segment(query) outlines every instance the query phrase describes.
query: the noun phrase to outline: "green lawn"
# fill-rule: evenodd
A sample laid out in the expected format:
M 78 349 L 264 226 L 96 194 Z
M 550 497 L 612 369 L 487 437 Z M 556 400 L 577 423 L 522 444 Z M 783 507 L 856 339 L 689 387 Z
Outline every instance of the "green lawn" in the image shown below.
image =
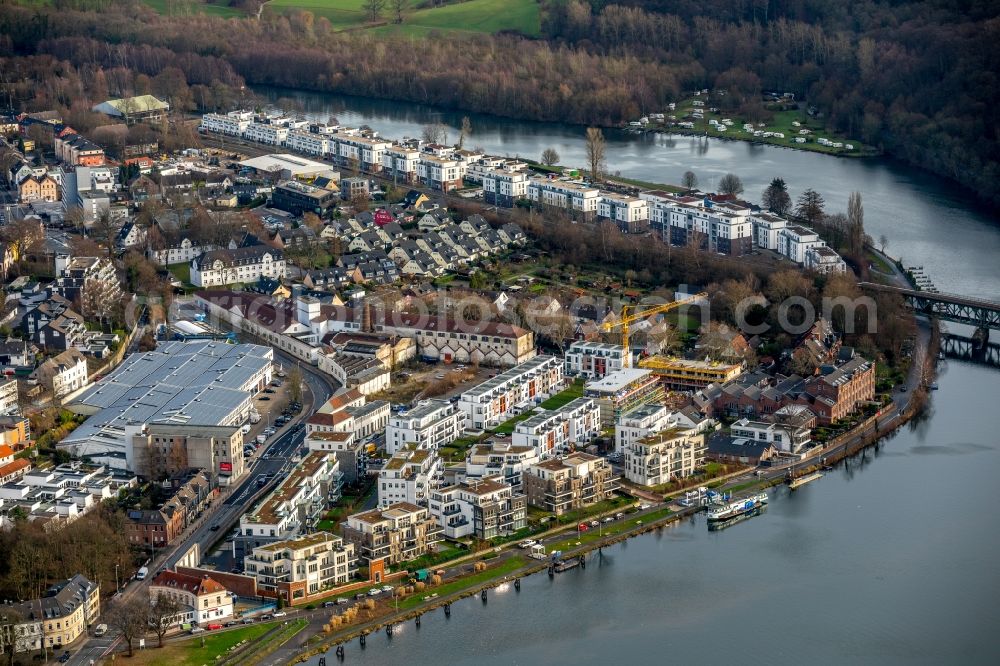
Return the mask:
M 638 526 L 638 520 L 645 524 L 649 524 L 666 517 L 672 513 L 670 509 L 664 508 L 635 519 L 635 514 L 626 514 L 624 518 L 606 524 L 602 523 L 601 528 L 590 528 L 586 531 L 578 534 L 574 533 L 566 538 L 547 546 L 547 551 L 560 550 L 568 550 L 577 547 L 577 542 L 581 545 L 595 542 L 606 537 L 621 534 Z
M 540 32 L 540 9 L 536 0 L 470 0 L 460 3 L 419 10 L 410 9 L 405 13 L 403 24 L 394 24 L 391 9 L 387 6 L 379 20 L 380 25 L 372 29 L 374 33 L 412 37 L 425 37 L 435 31 L 482 33 L 493 33 L 505 30 L 515 30 L 531 36 L 537 36 Z M 368 17 L 363 8 L 366 0 L 271 0 L 267 6 L 278 12 L 285 12 L 295 9 L 302 9 L 327 18 L 336 30 L 361 28 L 368 24 Z M 167 0 L 148 0 L 150 4 Z M 415 0 L 410 0 L 411 7 L 416 4 Z
M 130 665 L 141 666 L 199 666 L 212 663 L 237 644 L 245 640 L 256 641 L 275 627 L 277 623 L 255 624 L 240 628 L 217 633 L 208 632 L 184 641 L 169 644 L 163 648 L 151 648 L 141 651 L 137 650 L 134 657 L 126 660 Z M 156 645 L 156 640 L 154 636 L 151 640 L 147 638 L 147 644 Z
M 800 110 L 776 111 L 772 119 L 765 126 L 754 128 L 764 131 L 784 133 L 784 138 L 772 138 L 755 137 L 743 129 L 744 119 L 736 115 L 724 112 L 716 113 L 709 112 L 707 105 L 699 109 L 704 112 L 703 121 L 691 118 L 685 119 L 695 125 L 691 130 L 678 130 L 685 133 L 740 140 L 747 140 L 781 146 L 839 155 L 867 155 L 878 154 L 876 149 L 865 145 L 858 139 L 846 137 L 825 129 L 823 125 Z M 695 108 L 693 104 L 695 97 L 678 103 L 676 111 L 667 113 L 676 116 L 678 121 L 685 120 L 684 116 Z M 821 145 L 814 141 L 820 137 L 825 137 L 834 142 L 851 143 L 854 147 L 853 151 Z M 727 118 L 734 122 L 724 133 L 717 130 L 707 122 L 712 119 L 719 120 Z M 803 144 L 794 143 L 800 129 L 809 129 L 812 133 L 807 136 L 808 142 Z M 792 125 L 796 121 L 800 123 L 799 127 Z
M 199 13 L 226 18 L 240 17 L 244 16 L 244 11 L 227 6 L 223 0 L 216 0 L 216 2 L 201 2 L 195 1 L 170 3 L 169 0 L 143 0 L 143 2 L 161 14 Z
M 190 285 L 190 264 L 186 262 L 171 265 L 167 268 L 173 276 L 179 280 L 183 285 Z
M 570 386 L 561 392 L 557 393 L 540 403 L 539 407 L 543 409 L 550 410 L 559 409 L 574 400 L 583 396 L 584 386 L 584 381 L 576 381 Z
M 525 559 L 520 556 L 514 556 L 494 567 L 490 567 L 479 573 L 463 576 L 451 582 L 434 587 L 428 587 L 423 591 L 399 602 L 399 609 L 404 610 L 415 607 L 424 602 L 424 596 L 436 593 L 441 597 L 470 588 L 500 576 L 511 573 L 521 568 L 525 563 Z

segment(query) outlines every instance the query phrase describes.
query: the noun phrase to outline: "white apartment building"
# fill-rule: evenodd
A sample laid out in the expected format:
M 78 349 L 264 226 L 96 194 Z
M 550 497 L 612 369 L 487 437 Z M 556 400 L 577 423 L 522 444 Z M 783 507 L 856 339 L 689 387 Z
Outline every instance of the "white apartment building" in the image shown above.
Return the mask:
M 529 180 L 527 190 L 527 197 L 532 201 L 559 208 L 580 213 L 585 217 L 591 217 L 597 214 L 601 194 L 598 188 L 575 181 L 552 179 L 541 177 L 534 177 Z
M 421 153 L 417 167 L 417 177 L 425 186 L 446 192 L 462 186 L 462 181 L 464 172 L 463 163 L 456 159 L 449 157 L 442 157 L 426 153 Z
M 815 247 L 826 246 L 824 242 L 815 231 L 799 225 L 788 225 L 779 232 L 777 252 L 799 264 L 804 264 L 807 250 Z
M 461 394 L 457 407 L 465 414 L 467 428 L 481 430 L 495 427 L 508 418 L 530 408 L 562 387 L 563 383 L 563 364 L 560 358 L 548 355 L 540 355 L 512 368 Z
M 560 408 L 553 410 L 542 410 L 516 425 L 512 438 L 512 445 L 517 446 L 530 446 L 540 458 L 546 458 L 556 453 L 568 450 L 575 446 L 583 446 L 601 433 L 601 411 L 597 401 L 589 398 L 577 398 Z
M 240 518 L 240 533 L 256 546 L 267 543 L 296 537 L 312 528 L 330 503 L 338 498 L 342 480 L 337 459 L 334 454 L 318 451 L 311 451 L 302 460 L 263 501 Z
M 450 443 L 459 437 L 464 429 L 465 414 L 448 401 L 431 399 L 422 401 L 413 408 L 390 417 L 385 433 L 385 451 L 391 455 L 411 445 L 417 448 L 436 451 L 442 446 Z
M 599 201 L 597 211 L 598 217 L 609 219 L 626 232 L 633 233 L 646 229 L 649 225 L 649 209 L 647 201 L 638 197 L 608 192 L 602 192 Z
M 279 541 L 254 548 L 244 558 L 244 575 L 254 577 L 259 591 L 266 596 L 284 599 L 289 604 L 315 595 L 325 590 L 349 583 L 357 562 L 354 544 L 346 543 L 342 539 L 327 532 L 318 532 L 296 539 Z
M 582 376 L 588 379 L 602 378 L 607 374 L 621 370 L 624 366 L 624 348 L 620 345 L 596 342 L 578 341 L 573 343 L 566 353 L 564 371 L 567 376 Z
M 527 503 L 525 495 L 514 491 L 510 485 L 496 478 L 485 478 L 476 480 L 470 480 L 451 486 L 434 490 L 431 495 L 429 506 L 431 514 L 437 518 L 446 538 L 457 539 L 472 535 L 480 539 L 489 539 L 518 531 L 526 525 Z
M 281 250 L 264 245 L 254 245 L 233 250 L 212 250 L 204 253 L 191 261 L 190 276 L 191 283 L 198 287 L 211 287 L 256 282 L 263 276 L 279 279 L 284 278 L 286 273 L 286 261 Z
M 334 137 L 336 144 L 336 155 L 341 164 L 345 166 L 357 165 L 360 170 L 372 173 L 380 172 L 383 166 L 383 157 L 386 151 L 392 146 L 391 142 L 381 139 L 349 134 L 339 131 Z M 331 153 L 334 147 L 331 143 Z
M 664 484 L 676 479 L 692 475 L 696 470 L 704 465 L 706 449 L 706 435 L 692 430 L 671 428 L 635 441 L 624 449 L 624 471 L 626 479 L 638 485 L 653 486 Z
M 465 178 L 469 181 L 482 184 L 487 173 L 492 171 L 520 172 L 525 170 L 527 166 L 525 163 L 507 158 L 494 156 L 484 156 L 469 163 L 466 169 Z
M 754 232 L 754 241 L 757 247 L 768 250 L 777 251 L 781 231 L 788 226 L 788 222 L 783 218 L 769 213 L 762 212 L 751 215 L 751 220 Z
M 378 506 L 385 507 L 400 502 L 405 502 L 422 506 L 426 505 L 431 491 L 443 481 L 441 460 L 432 449 L 401 450 L 387 461 L 379 473 L 378 486 Z
M 847 269 L 846 264 L 839 254 L 831 248 L 826 246 L 819 246 L 807 249 L 805 253 L 805 260 L 803 265 L 806 269 L 815 271 L 821 273 L 844 273 Z
M 311 155 L 322 156 L 331 152 L 331 140 L 329 136 L 323 134 L 315 133 L 305 130 L 298 129 L 296 130 L 290 130 L 285 141 L 285 147 L 295 151 Z
M 669 233 L 664 233 L 665 240 L 676 246 L 684 246 L 693 245 L 701 249 L 739 257 L 751 251 L 753 244 L 753 226 L 749 217 L 750 209 L 736 204 L 707 202 L 701 199 L 689 197 L 672 204 L 667 209 L 669 216 Z
M 527 197 L 529 178 L 525 172 L 519 170 L 497 169 L 489 169 L 482 174 L 483 192 L 484 203 L 509 208 L 513 207 L 517 200 Z
M 665 405 L 658 403 L 649 403 L 620 414 L 615 425 L 615 452 L 623 452 L 634 443 L 650 435 L 666 429 L 671 426 L 670 411 Z
M 779 450 L 792 453 L 797 453 L 807 446 L 811 440 L 810 429 L 802 427 L 770 422 L 751 421 L 745 418 L 732 424 L 730 433 L 733 440 L 744 439 L 759 443 L 762 442 L 774 445 Z
M 395 178 L 398 182 L 411 183 L 417 179 L 417 171 L 421 152 L 417 149 L 395 144 L 388 147 L 382 155 L 382 164 L 384 176 Z
M 253 141 L 266 144 L 278 146 L 284 145 L 290 131 L 287 127 L 274 124 L 255 122 L 251 122 L 246 128 L 243 133 L 244 138 Z
M 243 136 L 249 127 L 253 120 L 253 113 L 250 111 L 234 111 L 226 114 L 221 114 L 209 113 L 202 116 L 201 129 L 207 132 L 226 134 L 232 136 Z
M 486 477 L 495 477 L 517 489 L 521 487 L 523 470 L 540 460 L 533 446 L 517 446 L 509 441 L 491 440 L 485 443 L 475 445 L 469 449 L 466 457 L 464 474 L 466 479 L 480 479 Z

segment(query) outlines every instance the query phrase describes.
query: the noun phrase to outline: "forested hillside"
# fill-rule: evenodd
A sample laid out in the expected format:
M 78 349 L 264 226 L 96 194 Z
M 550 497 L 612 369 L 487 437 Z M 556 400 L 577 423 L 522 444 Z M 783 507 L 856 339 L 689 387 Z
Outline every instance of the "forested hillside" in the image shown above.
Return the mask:
M 967 185 L 985 200 L 1000 206 L 998 75 L 1000 71 L 1000 12 L 996 2 L 929 0 L 614 0 L 543 0 L 542 40 L 507 34 L 400 36 L 368 30 L 337 31 L 327 18 L 296 10 L 281 14 L 264 10 L 261 19 L 158 14 L 137 0 L 55 0 L 45 3 L 0 4 L 0 103 L 35 108 L 81 106 L 106 95 L 151 92 L 167 96 L 178 109 L 226 109 L 239 99 L 241 84 L 267 84 L 421 102 L 520 118 L 611 125 L 657 110 L 689 89 L 726 89 L 725 104 L 752 116 L 768 114 L 759 97 L 762 91 L 792 92 L 800 102 L 816 108 L 830 125 L 905 160 Z

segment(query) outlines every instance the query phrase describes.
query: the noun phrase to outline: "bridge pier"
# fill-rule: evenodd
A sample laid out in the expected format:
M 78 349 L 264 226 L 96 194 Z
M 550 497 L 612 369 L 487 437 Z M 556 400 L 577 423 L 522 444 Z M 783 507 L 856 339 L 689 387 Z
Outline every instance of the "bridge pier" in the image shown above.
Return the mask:
M 972 337 L 973 345 L 975 349 L 981 349 L 989 343 L 990 329 L 985 326 L 981 326 L 976 329 Z

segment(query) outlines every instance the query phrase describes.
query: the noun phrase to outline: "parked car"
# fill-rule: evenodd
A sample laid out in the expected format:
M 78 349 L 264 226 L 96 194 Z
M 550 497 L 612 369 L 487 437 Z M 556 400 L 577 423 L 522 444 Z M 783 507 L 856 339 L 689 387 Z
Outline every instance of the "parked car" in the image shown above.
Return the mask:
M 339 598 L 336 600 L 336 604 L 341 605 L 346 605 L 349 603 L 349 599 L 345 598 Z
M 327 602 L 323 602 L 322 606 L 323 608 L 327 608 L 332 607 L 336 605 L 336 602 L 330 601 L 325 601 Z
M 379 595 L 382 591 L 378 588 L 373 588 L 368 591 L 368 596 L 374 597 Z
M 195 626 L 190 629 L 189 633 L 192 634 L 202 633 L 205 632 L 205 629 L 197 626 Z
M 103 636 L 107 633 L 108 629 L 108 625 L 103 623 L 97 625 L 94 631 L 94 636 L 98 637 Z
M 58 662 L 61 663 L 65 663 L 69 661 L 71 657 L 71 656 L 70 652 L 66 651 L 59 657 Z
M 242 620 L 243 625 L 253 624 L 255 620 L 251 617 L 247 617 Z
M 382 592 L 388 593 L 392 593 L 395 589 L 390 585 L 386 585 L 381 588 Z
M 284 617 L 288 614 L 286 612 L 281 610 L 278 610 L 273 613 L 272 612 L 272 617 L 276 618 L 279 617 Z
M 519 544 L 519 548 L 526 549 L 530 548 L 535 545 L 536 545 L 536 541 L 530 539 L 523 541 Z

